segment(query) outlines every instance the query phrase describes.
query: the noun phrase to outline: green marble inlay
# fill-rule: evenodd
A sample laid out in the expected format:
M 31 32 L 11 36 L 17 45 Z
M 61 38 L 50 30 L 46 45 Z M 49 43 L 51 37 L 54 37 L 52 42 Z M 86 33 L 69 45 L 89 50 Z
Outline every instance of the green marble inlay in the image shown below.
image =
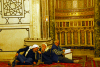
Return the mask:
M 100 47 L 100 39 L 99 41 L 100 37 L 100 26 L 98 26 L 98 20 L 100 23 L 100 6 L 99 2 L 100 4 L 100 0 L 94 0 L 95 2 L 94 1 L 95 11 L 94 9 L 95 13 L 94 20 L 95 20 L 94 25 L 94 29 L 95 33 L 94 31 L 95 39 L 95 57 L 100 57 L 100 48 L 97 47 Z
M 54 0 L 49 0 L 50 6 L 49 5 L 50 9 L 49 11 L 50 17 L 50 36 L 54 41 L 55 37 L 55 28 L 54 15 Z

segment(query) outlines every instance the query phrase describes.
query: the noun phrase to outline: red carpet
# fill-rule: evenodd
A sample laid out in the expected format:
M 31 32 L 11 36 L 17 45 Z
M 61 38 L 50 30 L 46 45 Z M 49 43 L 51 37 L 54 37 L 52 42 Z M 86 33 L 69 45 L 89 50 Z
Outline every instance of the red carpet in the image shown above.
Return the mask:
M 77 61 L 77 59 L 81 61 L 77 64 L 78 63 L 53 63 L 49 65 L 47 64 L 42 64 L 34 66 L 32 65 L 17 65 L 14 67 L 100 67 L 100 61 L 94 61 L 92 58 L 84 56 L 81 57 L 77 56 L 72 58 L 75 60 L 76 59 Z M 11 64 L 10 66 L 9 61 L 0 61 L 0 67 L 11 67 Z
M 81 60 L 79 61 L 83 62 L 87 61 L 87 56 L 73 56 L 73 60 Z
M 0 67 L 10 67 L 12 66 L 7 64 L 9 64 L 9 61 L 0 61 Z
M 69 63 L 54 63 L 49 65 L 45 64 L 41 64 L 33 67 L 82 67 L 81 64 Z
M 33 65 L 16 65 L 13 67 L 33 67 Z
M 95 61 L 95 65 L 99 67 L 100 67 L 100 61 Z
M 85 62 L 85 67 L 100 67 L 100 61 L 97 61 L 92 60 Z

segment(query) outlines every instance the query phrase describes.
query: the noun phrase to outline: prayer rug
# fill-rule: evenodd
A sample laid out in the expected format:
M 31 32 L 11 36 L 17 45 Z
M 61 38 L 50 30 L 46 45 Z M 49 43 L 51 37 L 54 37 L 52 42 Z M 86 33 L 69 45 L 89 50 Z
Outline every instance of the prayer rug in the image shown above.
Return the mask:
M 92 60 L 85 62 L 85 67 L 100 67 L 100 61 L 97 61 Z
M 73 56 L 73 60 L 79 60 L 81 62 L 85 62 L 87 60 L 87 56 Z

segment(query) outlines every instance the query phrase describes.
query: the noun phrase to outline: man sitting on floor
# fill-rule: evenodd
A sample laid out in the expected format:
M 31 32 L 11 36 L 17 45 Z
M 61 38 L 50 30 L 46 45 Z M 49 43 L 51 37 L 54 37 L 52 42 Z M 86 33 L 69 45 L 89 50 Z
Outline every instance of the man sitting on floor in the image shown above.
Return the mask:
M 77 63 L 80 61 L 78 60 L 71 60 L 67 58 L 63 57 L 63 55 L 62 54 L 66 51 L 64 49 L 59 46 L 59 40 L 55 40 L 55 43 L 54 41 L 55 44 L 54 43 L 51 49 L 51 58 L 53 62 L 57 62 L 70 63 L 75 63 L 73 62 Z
M 35 44 L 32 46 L 28 46 L 25 48 L 19 49 L 15 55 L 17 57 L 17 61 L 18 59 L 19 61 L 18 65 L 27 65 L 36 64 L 38 62 L 38 57 L 35 55 L 39 53 L 37 53 L 39 46 Z M 24 51 L 23 55 L 22 55 L 18 53 L 23 52 Z M 35 58 L 36 56 L 37 58 L 37 59 Z M 14 61 L 13 64 L 14 66 Z
M 42 62 L 44 62 L 44 64 L 52 64 L 51 55 L 50 49 L 46 47 L 48 46 L 46 45 L 48 44 L 44 43 L 43 42 L 42 47 L 40 50 L 42 53 Z

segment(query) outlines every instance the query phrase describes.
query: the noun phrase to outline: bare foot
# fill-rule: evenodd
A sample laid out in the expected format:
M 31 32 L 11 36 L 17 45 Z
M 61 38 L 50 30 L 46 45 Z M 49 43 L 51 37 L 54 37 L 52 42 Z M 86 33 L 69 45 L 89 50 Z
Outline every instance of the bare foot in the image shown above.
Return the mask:
M 74 60 L 74 63 L 79 63 L 79 60 Z

